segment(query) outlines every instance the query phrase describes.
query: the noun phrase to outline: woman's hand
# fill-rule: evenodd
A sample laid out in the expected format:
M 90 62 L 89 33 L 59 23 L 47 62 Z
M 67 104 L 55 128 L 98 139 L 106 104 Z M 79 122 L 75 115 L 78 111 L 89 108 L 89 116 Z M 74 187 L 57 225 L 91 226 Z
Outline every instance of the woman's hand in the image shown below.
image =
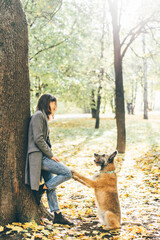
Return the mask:
M 54 157 L 50 158 L 56 162 L 60 162 L 59 159 L 53 156 Z

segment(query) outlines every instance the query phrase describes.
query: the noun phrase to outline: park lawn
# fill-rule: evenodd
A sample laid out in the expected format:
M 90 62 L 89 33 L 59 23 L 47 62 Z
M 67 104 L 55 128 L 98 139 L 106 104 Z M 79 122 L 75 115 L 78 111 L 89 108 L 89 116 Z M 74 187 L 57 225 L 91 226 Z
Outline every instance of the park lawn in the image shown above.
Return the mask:
M 75 226 L 71 228 L 66 226 L 54 225 L 45 219 L 42 226 L 38 226 L 34 223 L 26 223 L 26 225 L 19 223 L 18 227 L 20 227 L 19 232 L 21 239 L 101 239 L 155 239 L 159 239 L 160 218 L 159 207 L 160 203 L 159 197 L 160 167 L 159 169 L 160 149 L 160 116 L 154 115 L 150 115 L 150 120 L 144 120 L 140 116 L 126 116 L 126 123 L 127 141 L 125 154 L 119 154 L 115 161 L 118 178 L 118 182 L 119 196 L 121 205 L 122 217 L 122 222 L 126 222 L 122 226 L 121 230 L 106 231 L 104 226 L 101 226 L 97 221 L 95 199 L 93 190 L 77 182 L 72 179 L 60 185 L 57 189 L 57 193 L 61 210 L 69 219 L 74 221 Z M 93 164 L 93 156 L 94 152 L 103 152 L 110 153 L 116 149 L 116 126 L 115 119 L 111 118 L 102 118 L 100 122 L 100 128 L 94 130 L 95 120 L 90 118 L 69 119 L 65 118 L 61 118 L 50 122 L 50 136 L 52 144 L 52 148 L 55 155 L 67 166 L 89 177 L 98 172 L 98 168 Z M 8 232 L 11 228 L 10 236 L 17 230 L 12 231 L 13 226 L 16 227 L 18 226 L 13 224 L 8 227 Z M 43 203 L 48 207 L 46 195 L 43 195 Z M 3 230 L 1 227 L 0 230 L 3 234 Z

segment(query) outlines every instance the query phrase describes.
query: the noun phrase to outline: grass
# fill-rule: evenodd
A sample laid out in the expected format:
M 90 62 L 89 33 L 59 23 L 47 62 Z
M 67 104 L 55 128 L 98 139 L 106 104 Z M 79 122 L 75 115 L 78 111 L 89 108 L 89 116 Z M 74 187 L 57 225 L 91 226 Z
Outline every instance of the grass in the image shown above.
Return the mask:
M 50 134 L 51 140 L 54 146 L 53 149 L 59 155 L 61 155 L 61 149 L 57 149 L 57 147 L 62 146 L 64 147 L 67 146 L 68 152 L 73 148 L 82 151 L 81 147 L 84 149 L 88 149 L 91 155 L 91 152 L 94 147 L 94 151 L 106 152 L 114 150 L 116 147 L 116 140 L 117 136 L 116 123 L 115 119 L 108 118 L 102 118 L 100 121 L 100 129 L 94 129 L 95 120 L 90 118 L 82 118 L 80 119 L 62 119 L 56 120 L 50 123 L 51 134 Z M 158 145 L 160 136 L 160 118 L 151 115 L 149 120 L 143 120 L 141 116 L 127 116 L 126 121 L 126 149 L 132 149 L 144 146 L 148 148 L 153 145 Z

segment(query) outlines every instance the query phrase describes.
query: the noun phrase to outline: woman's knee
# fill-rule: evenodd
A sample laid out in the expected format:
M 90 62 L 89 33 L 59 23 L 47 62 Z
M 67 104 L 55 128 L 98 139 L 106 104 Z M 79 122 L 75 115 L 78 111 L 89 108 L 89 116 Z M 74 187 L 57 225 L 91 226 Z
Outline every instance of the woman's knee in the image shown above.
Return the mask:
M 72 172 L 69 168 L 66 172 L 66 174 L 65 174 L 67 178 L 68 179 L 72 178 Z

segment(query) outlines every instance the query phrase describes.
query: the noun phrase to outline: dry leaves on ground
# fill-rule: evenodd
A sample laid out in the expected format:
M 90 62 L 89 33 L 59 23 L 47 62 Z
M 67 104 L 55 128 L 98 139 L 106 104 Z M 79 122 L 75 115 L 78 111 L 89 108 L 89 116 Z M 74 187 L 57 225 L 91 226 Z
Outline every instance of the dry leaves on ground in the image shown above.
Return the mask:
M 23 223 L 13 223 L 4 227 L 0 227 L 0 237 L 7 237 L 7 239 L 25 239 L 23 240 L 35 239 L 39 240 L 56 239 L 66 240 L 77 239 L 91 239 L 95 240 L 102 239 L 126 240 L 131 239 L 151 239 L 156 240 L 160 239 L 160 235 L 159 231 L 160 227 L 160 198 L 159 200 L 160 192 L 159 188 L 160 180 L 160 147 L 154 143 L 152 145 L 140 144 L 140 139 L 138 139 L 139 145 L 129 143 L 125 155 L 118 155 L 116 162 L 118 181 L 119 196 L 121 205 L 122 217 L 122 225 L 121 229 L 113 230 L 109 231 L 105 230 L 105 226 L 101 226 L 96 215 L 96 210 L 95 199 L 93 190 L 73 180 L 68 181 L 58 187 L 57 191 L 60 207 L 64 215 L 75 223 L 74 227 L 58 225 L 54 225 L 46 219 L 43 219 L 43 225 L 38 225 L 34 222 L 22 224 Z M 109 123 L 108 128 L 102 131 L 102 129 L 95 131 L 91 129 L 88 124 L 88 120 L 81 120 L 81 123 L 74 120 L 72 123 L 66 120 L 64 126 L 61 121 L 61 128 L 64 128 L 54 146 L 54 151 L 67 166 L 89 177 L 99 170 L 93 163 L 93 156 L 94 152 L 104 151 L 105 152 L 114 150 L 115 140 L 113 137 L 115 133 L 115 123 Z M 48 209 L 48 205 L 46 195 L 43 195 L 43 202 Z M 145 139 L 152 138 L 146 130 Z M 74 127 L 73 139 L 69 137 Z M 137 127 L 137 131 L 141 131 L 141 127 Z M 135 121 L 129 124 L 135 124 Z M 59 122 L 56 127 L 59 128 Z M 84 128 L 88 129 L 85 132 Z M 83 127 L 80 129 L 81 124 Z

